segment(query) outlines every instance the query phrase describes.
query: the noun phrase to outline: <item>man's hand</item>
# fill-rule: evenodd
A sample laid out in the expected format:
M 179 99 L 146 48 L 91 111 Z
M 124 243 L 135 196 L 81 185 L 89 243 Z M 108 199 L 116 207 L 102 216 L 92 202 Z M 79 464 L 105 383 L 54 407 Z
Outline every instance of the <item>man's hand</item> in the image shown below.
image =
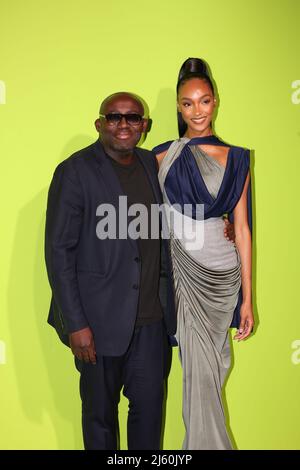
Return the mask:
M 86 362 L 87 363 L 91 362 L 92 364 L 96 364 L 96 354 L 93 336 L 91 329 L 88 327 L 69 334 L 69 338 L 71 349 L 73 353 L 78 359 Z
M 224 218 L 224 234 L 225 238 L 233 243 L 235 242 L 235 237 L 234 224 L 229 222 L 230 221 L 226 218 Z

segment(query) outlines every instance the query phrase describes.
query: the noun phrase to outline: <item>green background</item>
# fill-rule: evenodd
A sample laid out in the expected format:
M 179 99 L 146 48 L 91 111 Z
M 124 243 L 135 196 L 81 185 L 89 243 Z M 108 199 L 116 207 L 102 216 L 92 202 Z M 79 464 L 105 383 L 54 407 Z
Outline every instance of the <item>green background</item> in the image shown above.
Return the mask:
M 299 275 L 299 214 L 300 82 L 293 85 L 300 77 L 300 4 L 299 0 L 220 0 L 120 1 L 88 0 L 82 1 L 0 0 L 0 89 L 1 219 L 0 390 L 0 449 L 82 449 L 78 377 L 70 351 L 59 343 L 55 333 L 46 323 L 50 294 L 43 259 L 43 238 L 47 189 L 55 166 L 73 152 L 93 142 L 97 136 L 93 125 L 101 100 L 114 91 L 128 90 L 143 96 L 148 103 L 153 121 L 152 131 L 143 145 L 146 149 L 176 136 L 175 89 L 178 68 L 187 57 L 202 57 L 209 63 L 218 87 L 220 102 L 215 130 L 225 141 L 253 149 L 255 221 L 254 280 L 255 306 L 258 328 L 251 340 L 234 345 L 234 366 L 225 389 L 231 432 L 239 449 L 300 449 L 299 421 L 300 356 Z M 175 348 L 170 379 L 164 445 L 165 449 L 180 449 L 183 437 L 181 410 L 181 372 Z M 120 408 L 122 447 L 126 447 L 126 401 L 122 400 Z

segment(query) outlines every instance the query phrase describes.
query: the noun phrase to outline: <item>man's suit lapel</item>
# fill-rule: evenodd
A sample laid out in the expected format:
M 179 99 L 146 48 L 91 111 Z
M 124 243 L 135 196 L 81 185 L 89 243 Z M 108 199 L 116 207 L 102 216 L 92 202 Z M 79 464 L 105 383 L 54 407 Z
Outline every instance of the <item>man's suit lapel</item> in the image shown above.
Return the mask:
M 157 204 L 161 204 L 162 203 L 162 199 L 161 192 L 159 186 L 157 174 L 154 170 L 153 165 L 151 161 L 151 157 L 143 155 L 139 150 L 140 149 L 136 149 L 136 152 L 145 170 L 153 190 L 154 196 Z
M 97 170 L 101 173 L 102 177 L 101 182 L 105 184 L 106 191 L 110 196 L 112 204 L 117 208 L 119 207 L 119 195 L 125 195 L 122 189 L 121 185 L 112 165 L 109 161 L 105 154 L 101 144 L 99 141 L 98 141 L 93 144 L 97 165 Z

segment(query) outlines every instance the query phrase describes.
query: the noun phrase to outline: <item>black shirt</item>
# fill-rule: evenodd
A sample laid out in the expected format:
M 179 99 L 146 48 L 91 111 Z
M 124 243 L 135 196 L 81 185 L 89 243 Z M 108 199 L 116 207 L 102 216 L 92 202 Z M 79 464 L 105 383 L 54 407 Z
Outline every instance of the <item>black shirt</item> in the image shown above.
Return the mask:
M 151 239 L 151 204 L 156 204 L 152 188 L 144 168 L 138 157 L 136 155 L 132 164 L 126 165 L 121 164 L 108 156 L 113 166 L 118 177 L 123 191 L 127 198 L 128 209 L 133 204 L 137 203 L 142 204 L 147 208 L 148 216 L 148 238 L 137 238 L 138 247 L 140 255 L 141 271 L 139 290 L 139 297 L 136 326 L 146 325 L 152 323 L 161 319 L 163 315 L 159 297 L 160 254 L 160 241 L 159 237 Z M 136 231 L 141 231 L 138 227 Z

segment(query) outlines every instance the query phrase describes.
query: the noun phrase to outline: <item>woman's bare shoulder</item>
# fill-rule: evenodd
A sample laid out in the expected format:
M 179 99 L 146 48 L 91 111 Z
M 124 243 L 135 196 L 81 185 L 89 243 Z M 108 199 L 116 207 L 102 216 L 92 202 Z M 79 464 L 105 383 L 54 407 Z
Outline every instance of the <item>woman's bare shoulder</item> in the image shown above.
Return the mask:
M 160 166 L 161 163 L 167 153 L 167 150 L 158 154 L 156 154 L 156 158 L 158 162 L 159 166 Z
M 169 148 L 173 141 L 167 141 L 153 148 L 152 150 L 156 155 L 157 160 L 159 165 L 160 165 L 163 159 L 167 153 Z

